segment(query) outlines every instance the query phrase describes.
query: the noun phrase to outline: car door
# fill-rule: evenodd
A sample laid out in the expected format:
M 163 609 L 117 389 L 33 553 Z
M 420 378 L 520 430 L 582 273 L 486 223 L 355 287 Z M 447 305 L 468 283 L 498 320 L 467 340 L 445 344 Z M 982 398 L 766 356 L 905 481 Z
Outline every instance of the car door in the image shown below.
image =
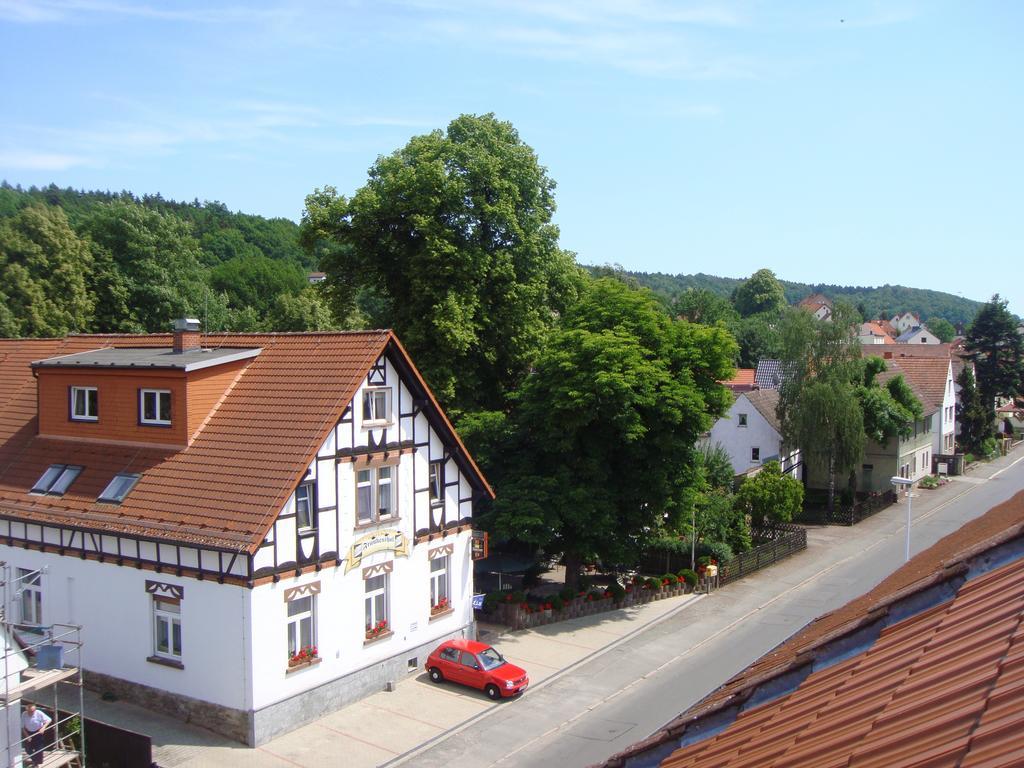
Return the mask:
M 460 652 L 454 648 L 447 647 L 442 649 L 438 655 L 438 665 L 445 679 L 458 682 L 461 669 Z
M 460 682 L 473 687 L 482 689 L 484 686 L 484 674 L 477 658 L 473 653 L 463 650 L 461 654 L 460 674 L 462 678 Z

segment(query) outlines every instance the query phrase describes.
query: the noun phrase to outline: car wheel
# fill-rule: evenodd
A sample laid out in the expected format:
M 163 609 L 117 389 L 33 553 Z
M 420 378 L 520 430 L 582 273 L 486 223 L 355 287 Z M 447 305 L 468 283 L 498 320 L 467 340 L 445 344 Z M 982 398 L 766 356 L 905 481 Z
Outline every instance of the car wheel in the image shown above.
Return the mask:
M 485 687 L 485 692 L 490 699 L 496 701 L 501 698 L 501 694 L 500 690 L 495 684 L 490 684 Z
M 429 676 L 432 682 L 439 683 L 443 682 L 444 678 L 442 673 L 439 668 L 435 667 L 431 667 L 429 670 Z

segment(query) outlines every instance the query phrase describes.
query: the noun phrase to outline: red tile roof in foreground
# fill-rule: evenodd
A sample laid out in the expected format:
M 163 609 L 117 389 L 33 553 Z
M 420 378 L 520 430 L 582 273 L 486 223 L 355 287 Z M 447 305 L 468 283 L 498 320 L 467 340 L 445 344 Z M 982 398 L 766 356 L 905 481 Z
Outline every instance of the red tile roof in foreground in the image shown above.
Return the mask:
M 141 335 L 79 335 L 56 340 L 0 340 L 0 514 L 12 518 L 205 545 L 235 551 L 255 551 L 314 456 L 376 360 L 385 350 L 402 360 L 433 405 L 435 424 L 459 444 L 459 458 L 474 484 L 489 495 L 493 493 L 395 336 L 389 331 L 280 334 L 207 334 L 201 339 L 204 346 L 260 347 L 262 351 L 247 367 L 187 448 L 175 449 L 37 437 L 36 386 L 29 363 L 44 358 L 107 347 L 171 347 L 170 334 Z M 86 467 L 62 498 L 26 493 L 50 464 L 77 464 Z M 96 503 L 97 496 L 117 472 L 142 472 L 141 480 L 119 506 Z
M 696 766 L 722 768 L 797 768 L 931 766 L 1024 766 L 1024 492 L 919 554 L 867 594 L 824 616 L 742 672 L 660 732 L 607 761 L 604 766 L 652 765 L 659 757 L 663 768 Z
M 755 369 L 750 369 L 738 368 L 732 378 L 721 383 L 734 392 L 746 392 L 755 388 Z

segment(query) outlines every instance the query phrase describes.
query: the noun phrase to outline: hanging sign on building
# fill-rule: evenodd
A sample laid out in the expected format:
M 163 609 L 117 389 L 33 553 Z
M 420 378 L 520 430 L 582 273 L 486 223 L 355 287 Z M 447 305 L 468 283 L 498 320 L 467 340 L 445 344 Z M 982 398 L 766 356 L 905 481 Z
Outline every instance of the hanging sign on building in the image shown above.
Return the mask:
M 345 573 L 359 566 L 363 557 L 380 551 L 393 551 L 396 557 L 407 557 L 409 553 L 408 541 L 403 533 L 396 529 L 386 529 L 369 534 L 355 541 L 351 546 L 347 555 Z
M 474 530 L 472 532 L 471 546 L 472 560 L 481 560 L 488 558 L 488 533 L 484 531 Z

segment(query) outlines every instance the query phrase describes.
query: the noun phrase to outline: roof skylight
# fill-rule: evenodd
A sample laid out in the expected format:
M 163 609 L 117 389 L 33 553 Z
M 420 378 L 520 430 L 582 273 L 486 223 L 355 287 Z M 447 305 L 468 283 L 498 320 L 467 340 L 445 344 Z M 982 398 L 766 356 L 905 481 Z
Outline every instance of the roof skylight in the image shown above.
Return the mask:
M 62 496 L 81 472 L 84 467 L 73 465 L 54 464 L 48 467 L 36 483 L 29 491 L 34 494 Z
M 121 503 L 139 480 L 142 475 L 129 473 L 117 473 L 103 491 L 98 498 L 99 502 Z

